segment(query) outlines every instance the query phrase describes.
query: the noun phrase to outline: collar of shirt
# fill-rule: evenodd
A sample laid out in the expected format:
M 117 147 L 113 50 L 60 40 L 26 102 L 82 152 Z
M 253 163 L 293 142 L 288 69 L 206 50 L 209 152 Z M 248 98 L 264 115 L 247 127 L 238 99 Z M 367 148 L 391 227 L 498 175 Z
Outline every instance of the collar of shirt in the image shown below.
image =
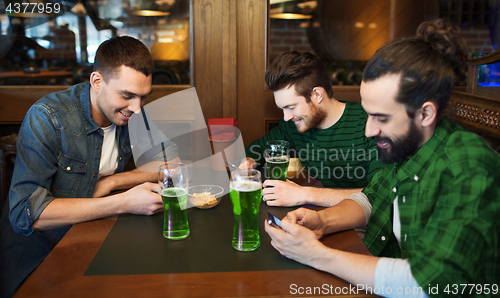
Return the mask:
M 89 134 L 94 132 L 99 129 L 100 129 L 100 127 L 93 118 L 92 115 L 91 103 L 90 98 L 90 84 L 88 81 L 87 83 L 83 83 L 81 84 L 86 84 L 82 91 L 81 90 L 80 99 L 83 110 L 84 117 L 86 121 L 86 133 Z
M 433 136 L 420 148 L 414 156 L 404 162 L 397 163 L 395 166 L 397 170 L 396 176 L 399 181 L 403 182 L 409 179 L 411 179 L 418 182 L 428 168 L 438 157 L 435 153 L 440 151 L 438 149 L 444 146 L 450 135 L 452 130 L 451 124 L 445 116 L 436 126 Z

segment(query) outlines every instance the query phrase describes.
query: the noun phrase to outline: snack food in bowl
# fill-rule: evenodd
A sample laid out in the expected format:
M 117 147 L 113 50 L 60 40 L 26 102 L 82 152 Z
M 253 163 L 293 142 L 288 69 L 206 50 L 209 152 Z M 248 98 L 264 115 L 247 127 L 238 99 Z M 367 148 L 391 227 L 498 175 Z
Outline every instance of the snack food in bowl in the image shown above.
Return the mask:
M 211 208 L 217 205 L 221 201 L 223 194 L 224 189 L 217 185 L 198 185 L 189 187 L 189 192 L 188 190 L 189 198 L 191 203 L 198 208 L 202 209 L 206 209 Z

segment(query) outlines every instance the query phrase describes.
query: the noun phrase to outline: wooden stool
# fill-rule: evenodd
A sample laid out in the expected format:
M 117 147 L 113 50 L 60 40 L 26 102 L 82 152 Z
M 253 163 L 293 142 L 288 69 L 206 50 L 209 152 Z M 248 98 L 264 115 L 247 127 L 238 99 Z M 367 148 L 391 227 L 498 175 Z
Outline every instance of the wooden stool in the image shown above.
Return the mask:
M 0 138 L 0 214 L 8 197 L 10 186 L 11 179 L 13 174 L 14 164 L 17 151 L 16 146 L 17 134 L 12 134 L 7 136 Z

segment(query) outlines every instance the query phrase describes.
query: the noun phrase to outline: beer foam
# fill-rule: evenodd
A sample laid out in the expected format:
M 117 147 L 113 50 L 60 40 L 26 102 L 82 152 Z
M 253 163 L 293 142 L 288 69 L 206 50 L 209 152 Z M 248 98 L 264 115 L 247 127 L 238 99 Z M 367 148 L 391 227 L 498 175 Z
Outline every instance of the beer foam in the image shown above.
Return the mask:
M 271 163 L 277 164 L 281 164 L 288 163 L 289 162 L 289 158 L 285 156 L 281 156 L 283 157 L 276 157 L 266 158 L 266 162 Z
M 230 184 L 230 188 L 236 191 L 243 192 L 249 192 L 257 190 L 259 190 L 262 188 L 262 184 L 260 182 L 254 181 L 232 181 Z
M 174 188 L 169 188 L 161 190 L 161 195 L 166 196 L 173 196 L 168 194 L 167 195 L 167 190 L 175 190 L 176 195 L 174 196 L 180 196 L 187 195 L 187 190 L 182 188 L 176 187 Z

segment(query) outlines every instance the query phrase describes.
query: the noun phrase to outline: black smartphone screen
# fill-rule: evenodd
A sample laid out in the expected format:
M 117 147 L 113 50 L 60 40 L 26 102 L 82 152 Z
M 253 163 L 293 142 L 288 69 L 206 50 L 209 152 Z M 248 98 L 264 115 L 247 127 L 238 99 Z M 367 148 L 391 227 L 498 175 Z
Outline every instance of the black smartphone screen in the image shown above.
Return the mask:
M 281 228 L 281 220 L 276 217 L 270 213 L 268 211 L 267 216 L 267 220 L 268 224 L 272 226 Z

